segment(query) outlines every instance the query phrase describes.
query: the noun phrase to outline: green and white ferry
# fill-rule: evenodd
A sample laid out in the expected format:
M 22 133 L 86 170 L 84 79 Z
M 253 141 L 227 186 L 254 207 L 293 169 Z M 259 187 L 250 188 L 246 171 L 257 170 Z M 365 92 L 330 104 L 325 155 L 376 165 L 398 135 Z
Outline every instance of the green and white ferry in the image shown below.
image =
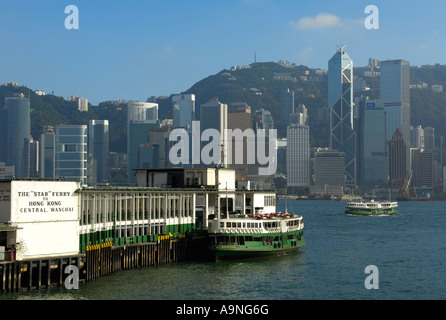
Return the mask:
M 216 261 L 234 258 L 246 258 L 274 256 L 291 251 L 296 251 L 305 244 L 303 232 L 304 224 L 302 216 L 278 212 L 280 213 L 260 213 L 244 215 L 240 214 L 231 214 L 223 218 L 209 221 L 210 251 Z
M 383 215 L 393 215 L 398 213 L 398 203 L 389 201 L 379 201 L 375 202 L 373 199 L 368 202 L 362 201 L 355 201 L 347 202 L 346 205 L 345 213 L 349 215 L 369 216 L 374 215 L 372 216 Z

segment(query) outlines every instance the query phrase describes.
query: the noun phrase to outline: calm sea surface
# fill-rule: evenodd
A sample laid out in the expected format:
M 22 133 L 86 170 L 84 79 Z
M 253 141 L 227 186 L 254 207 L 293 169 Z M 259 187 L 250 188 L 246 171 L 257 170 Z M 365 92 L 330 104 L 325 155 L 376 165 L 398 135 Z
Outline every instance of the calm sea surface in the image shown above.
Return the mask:
M 374 299 L 446 299 L 446 202 L 400 202 L 398 216 L 370 217 L 345 216 L 344 211 L 345 202 L 333 201 L 288 201 L 288 211 L 304 215 L 306 244 L 297 252 L 283 256 L 252 261 L 213 262 L 203 261 L 177 263 L 164 266 L 122 272 L 108 276 L 87 284 L 81 284 L 78 290 L 68 290 L 63 288 L 3 295 L 0 299 L 118 299 L 206 300 L 269 300 L 320 299 L 324 300 L 353 299 L 369 300 Z M 378 267 L 378 289 L 366 289 L 365 281 L 369 274 L 364 271 L 369 264 Z M 284 210 L 284 202 L 280 201 L 278 209 Z

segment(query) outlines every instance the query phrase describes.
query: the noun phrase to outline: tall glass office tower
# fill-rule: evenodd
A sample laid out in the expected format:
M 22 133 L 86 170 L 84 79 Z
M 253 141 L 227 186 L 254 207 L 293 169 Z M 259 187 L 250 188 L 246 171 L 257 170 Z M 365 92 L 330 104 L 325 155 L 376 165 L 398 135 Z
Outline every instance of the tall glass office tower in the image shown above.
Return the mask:
M 380 62 L 380 99 L 384 106 L 387 116 L 386 115 L 387 134 L 386 139 L 390 141 L 396 129 L 399 129 L 407 145 L 410 143 L 410 65 L 408 61 L 402 60 L 388 60 Z
M 340 47 L 328 63 L 328 103 L 330 118 L 330 149 L 344 152 L 345 160 L 345 187 L 353 187 L 356 185 L 356 134 L 354 130 L 353 90 L 353 62 L 346 52 L 344 47 Z
M 393 60 L 381 61 L 380 66 L 380 98 L 386 113 L 386 138 L 389 142 L 398 128 L 398 135 L 399 139 L 403 139 L 405 148 L 405 158 L 398 158 L 406 163 L 399 163 L 399 170 L 405 170 L 409 171 L 410 165 L 410 65 L 408 61 L 401 60 Z M 394 170 L 397 164 L 396 159 L 393 164 L 389 163 L 389 171 Z M 407 177 L 408 172 L 404 173 Z M 397 181 L 393 178 L 393 182 Z
M 69 181 L 81 181 L 81 184 L 86 184 L 87 180 L 87 125 L 60 125 L 55 128 L 56 149 L 55 158 L 56 159 L 55 166 L 56 177 L 63 177 Z
M 386 124 L 384 107 L 382 103 L 374 101 L 365 100 L 360 103 L 359 110 L 359 139 L 358 150 L 360 173 L 361 184 L 365 189 L 377 186 L 383 187 L 388 185 L 388 159 L 386 153 L 386 132 L 385 130 Z
M 7 112 L 6 149 L 6 165 L 14 165 L 15 169 L 15 177 L 29 177 L 29 169 L 30 127 L 30 102 L 28 98 L 24 98 L 23 93 L 21 96 L 13 97 L 6 97 L 5 102 Z

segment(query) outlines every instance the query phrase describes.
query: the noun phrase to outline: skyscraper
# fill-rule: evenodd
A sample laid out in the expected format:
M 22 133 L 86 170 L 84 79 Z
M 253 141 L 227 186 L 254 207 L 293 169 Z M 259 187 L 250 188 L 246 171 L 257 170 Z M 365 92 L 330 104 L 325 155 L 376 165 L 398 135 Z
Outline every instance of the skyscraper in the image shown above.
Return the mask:
M 330 124 L 330 149 L 339 151 L 344 153 L 345 161 L 345 186 L 355 187 L 356 183 L 356 134 L 354 128 L 353 91 L 353 62 L 346 52 L 344 47 L 340 47 L 328 63 L 328 101 Z
M 390 141 L 396 129 L 399 129 L 408 146 L 410 142 L 410 63 L 404 60 L 388 60 L 380 62 L 380 100 L 384 105 L 386 113 L 387 135 L 386 139 Z
M 388 186 L 388 163 L 386 149 L 386 138 L 385 113 L 383 104 L 379 102 L 366 100 L 360 103 L 359 114 L 359 142 L 358 146 L 359 169 L 361 185 L 365 188 L 377 186 Z
M 319 192 L 316 193 L 329 194 L 342 194 L 345 180 L 344 176 L 345 166 L 344 153 L 335 151 L 319 151 L 314 153 L 314 187 L 311 189 Z
M 281 119 L 284 124 L 288 124 L 289 122 L 289 118 L 290 114 L 293 114 L 295 110 L 294 109 L 295 100 L 294 99 L 294 91 L 293 91 L 288 88 L 288 89 L 282 91 L 281 96 Z
M 420 149 L 424 148 L 424 129 L 420 126 L 422 125 L 415 126 L 417 127 L 410 126 L 410 146 L 413 148 L 420 148 Z
M 433 159 L 431 150 L 424 150 L 417 148 L 413 148 L 410 150 L 411 158 L 412 182 L 416 188 L 433 188 Z
M 173 128 L 184 127 L 189 133 L 193 124 L 192 123 L 195 119 L 195 94 L 184 94 L 182 95 L 177 95 L 172 97 L 172 110 L 173 124 Z
M 24 98 L 23 94 L 13 97 L 6 97 L 5 102 L 8 118 L 7 122 L 6 157 L 6 165 L 15 165 L 15 177 L 29 177 L 29 173 L 30 123 L 30 102 L 28 98 Z
M 294 124 L 287 127 L 287 186 L 309 186 L 310 182 L 310 155 L 309 132 L 309 127 L 301 124 Z
M 235 137 L 231 143 L 231 159 L 227 159 L 232 163 L 227 166 L 236 170 L 236 180 L 244 180 L 247 178 L 248 170 L 247 156 L 248 144 L 247 137 L 243 137 L 237 142 Z M 243 133 L 246 130 L 252 130 L 251 107 L 245 103 L 232 103 L 228 111 L 228 129 L 233 129 L 231 130 L 240 129 Z M 240 152 L 240 150 L 237 150 L 237 145 L 243 145 L 243 163 L 236 163 L 237 151 Z
M 7 109 L 5 108 L 0 108 L 0 163 L 6 163 L 7 159 L 7 127 L 8 123 L 7 118 Z
M 405 155 L 404 159 L 406 163 L 399 166 L 409 171 L 410 165 L 410 65 L 408 61 L 401 60 L 393 60 L 381 61 L 380 66 L 380 98 L 384 106 L 386 113 L 386 139 L 390 141 L 398 128 L 401 135 L 400 139 L 404 139 L 405 151 Z M 408 172 L 404 172 L 404 177 L 408 177 Z
M 258 141 L 259 137 L 262 136 L 263 130 L 265 135 L 265 150 L 269 150 L 269 142 L 270 130 L 275 129 L 275 123 L 270 111 L 269 111 L 262 108 L 255 111 L 252 116 L 252 126 L 254 133 L 256 136 L 256 141 Z M 248 166 L 248 178 L 251 179 L 258 174 L 259 168 L 263 166 L 259 162 L 256 156 L 255 163 Z M 255 149 L 259 146 L 257 143 Z M 248 148 L 253 147 L 248 145 Z
M 56 177 L 63 177 L 69 181 L 81 181 L 81 184 L 87 184 L 87 125 L 59 125 L 55 127 L 56 154 L 55 155 L 55 169 Z
M 138 102 L 133 101 L 128 103 L 127 122 L 127 151 L 128 165 L 127 167 L 129 183 L 132 184 L 135 182 L 134 169 L 137 169 L 139 165 L 139 151 L 140 145 L 149 143 L 149 132 L 151 128 L 158 127 L 160 126 L 158 118 L 158 103 Z
M 228 154 L 227 149 L 228 146 L 226 134 L 226 130 L 228 127 L 228 106 L 218 101 L 218 99 L 214 99 L 200 106 L 200 124 L 201 136 L 203 140 L 203 132 L 208 129 L 216 129 L 220 134 L 220 144 L 224 147 L 220 152 L 220 157 L 212 154 L 209 154 L 210 157 L 221 158 L 220 159 L 221 163 L 214 163 L 210 164 L 214 167 L 217 165 L 222 164 L 226 165 L 228 162 L 226 158 Z M 203 146 L 207 144 L 206 140 L 205 142 L 202 142 L 202 146 L 201 150 L 203 150 Z
M 153 163 L 149 166 L 152 168 L 164 168 L 172 166 L 170 162 L 169 155 L 170 145 L 169 138 L 171 130 L 171 126 L 167 125 L 163 125 L 165 126 L 151 128 L 149 134 L 149 139 L 148 141 L 151 146 L 153 150 Z M 146 158 L 145 161 L 149 161 Z M 185 167 L 187 165 L 181 165 Z
M 94 173 L 95 176 L 93 180 L 97 183 L 103 183 L 108 182 L 109 178 L 108 166 L 109 144 L 109 125 L 108 120 L 90 120 L 88 128 L 88 152 L 90 157 L 94 160 L 96 169 Z
M 40 178 L 46 178 L 50 179 L 55 178 L 55 138 L 54 127 L 50 126 L 44 127 L 44 132 L 40 136 L 40 145 L 39 143 L 40 151 L 40 159 L 39 163 L 40 167 Z
M 40 176 L 39 169 L 40 169 L 39 162 L 40 159 L 39 154 L 40 153 L 39 142 L 38 140 L 34 140 L 31 135 L 30 137 L 29 144 L 29 177 L 32 178 L 37 178 Z
M 402 134 L 399 129 L 396 129 L 389 143 L 389 172 L 390 186 L 396 188 L 402 187 L 403 178 L 406 178 L 407 171 L 406 170 L 406 166 L 408 162 L 406 158 L 408 153 L 406 152 L 408 148 Z
M 301 124 L 307 125 L 308 119 L 308 111 L 305 105 L 300 103 L 297 109 L 297 113 L 299 114 Z
M 427 150 L 434 150 L 435 146 L 435 128 L 431 127 L 426 127 L 424 130 L 424 148 Z

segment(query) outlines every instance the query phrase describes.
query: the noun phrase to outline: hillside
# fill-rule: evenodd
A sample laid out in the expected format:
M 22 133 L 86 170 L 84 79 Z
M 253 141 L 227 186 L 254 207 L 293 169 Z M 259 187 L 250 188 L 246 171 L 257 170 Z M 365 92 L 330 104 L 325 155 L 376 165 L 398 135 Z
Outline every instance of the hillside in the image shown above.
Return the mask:
M 318 120 L 318 109 L 327 106 L 327 77 L 316 70 L 308 68 L 304 66 L 284 65 L 278 63 L 268 62 L 223 70 L 198 82 L 182 93 L 192 93 L 196 95 L 196 114 L 198 120 L 200 115 L 200 105 L 217 96 L 220 101 L 229 105 L 234 102 L 246 102 L 254 111 L 262 108 L 271 111 L 279 137 L 286 135 L 286 125 L 280 121 L 280 95 L 283 90 L 288 88 L 295 91 L 295 101 L 296 107 L 300 104 L 305 104 L 308 110 L 311 140 L 311 146 L 327 146 L 328 136 L 328 125 Z M 52 95 L 39 96 L 35 94 L 31 88 L 6 86 L 0 86 L 0 108 L 4 107 L 5 97 L 11 96 L 15 93 L 21 92 L 30 97 L 32 113 L 31 118 L 31 135 L 38 139 L 44 125 L 71 124 L 88 124 L 89 119 L 108 119 L 110 124 L 110 151 L 119 152 L 126 152 L 126 126 L 125 122 L 127 111 L 126 104 L 117 105 L 110 103 L 103 102 L 96 106 L 90 105 L 88 112 L 78 112 L 76 103 L 67 101 L 63 98 Z M 435 65 L 427 67 L 411 67 L 411 83 L 425 82 L 429 84 L 429 88 L 419 89 L 411 89 L 411 125 L 431 126 L 437 129 L 438 134 L 445 135 L 446 93 L 433 92 L 430 88 L 430 84 L 442 84 L 446 90 L 446 66 Z M 165 98 L 157 98 L 160 119 L 171 118 L 171 110 L 172 96 Z M 374 98 L 379 97 L 379 90 L 377 78 L 364 78 L 373 89 L 355 94 L 363 94 Z
M 197 97 L 196 105 L 197 119 L 199 116 L 199 106 L 213 97 L 217 96 L 220 102 L 230 105 L 235 102 L 245 102 L 250 105 L 253 111 L 263 108 L 271 112 L 277 129 L 279 136 L 286 136 L 286 128 L 280 119 L 280 101 L 281 92 L 287 88 L 295 91 L 295 105 L 304 104 L 308 109 L 310 121 L 310 126 L 316 125 L 317 113 L 317 109 L 327 105 L 327 86 L 326 77 L 322 76 L 318 78 L 322 81 L 306 81 L 300 78 L 302 77 L 316 76 L 313 70 L 303 66 L 287 67 L 281 65 L 277 63 L 270 62 L 268 63 L 256 63 L 246 67 L 234 70 L 224 70 L 215 75 L 206 78 L 198 82 L 184 93 L 194 93 Z M 316 140 L 325 139 L 323 134 L 316 135 Z M 276 80 L 275 75 L 277 79 L 280 76 L 289 78 L 291 80 Z M 309 71 L 308 76 L 304 72 Z

